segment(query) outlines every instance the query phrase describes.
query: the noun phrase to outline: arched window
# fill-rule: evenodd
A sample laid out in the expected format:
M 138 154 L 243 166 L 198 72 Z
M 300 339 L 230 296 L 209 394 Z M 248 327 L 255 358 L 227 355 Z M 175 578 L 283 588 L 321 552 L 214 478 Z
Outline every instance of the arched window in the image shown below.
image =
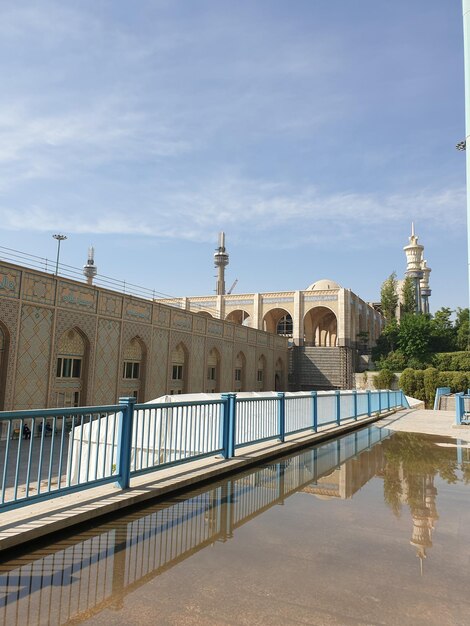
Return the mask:
M 217 350 L 214 347 L 210 352 L 208 356 L 207 365 L 207 370 L 206 393 L 214 393 L 220 391 L 220 356 Z
M 266 378 L 266 360 L 263 354 L 258 360 L 257 369 L 257 391 L 264 391 L 266 383 L 267 383 Z
M 181 342 L 171 353 L 171 362 L 170 366 L 171 368 L 170 395 L 186 393 L 187 387 L 187 367 L 188 365 L 187 350 Z
M 277 325 L 276 334 L 288 337 L 293 337 L 293 322 L 292 318 L 290 314 L 285 314 L 279 321 Z
M 235 361 L 234 376 L 234 388 L 235 392 L 237 392 L 245 390 L 246 364 L 246 360 L 245 356 L 243 352 L 239 352 L 236 357 Z
M 58 343 L 58 354 L 56 363 L 55 382 L 54 386 L 56 407 L 80 406 L 86 404 L 86 391 L 85 387 L 88 346 L 88 342 L 82 333 L 77 328 L 73 328 L 66 331 L 61 337 Z
M 136 398 L 138 402 L 144 401 L 145 350 L 141 341 L 138 337 L 134 337 L 128 342 L 123 351 L 122 382 L 121 386 L 122 390 L 120 395 L 127 396 L 132 396 Z

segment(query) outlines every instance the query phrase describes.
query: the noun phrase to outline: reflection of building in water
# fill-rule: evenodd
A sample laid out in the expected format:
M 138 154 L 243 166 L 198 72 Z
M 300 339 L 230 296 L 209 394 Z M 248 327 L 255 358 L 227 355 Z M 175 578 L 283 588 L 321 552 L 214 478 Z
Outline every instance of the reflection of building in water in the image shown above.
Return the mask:
M 275 463 L 235 477 L 202 492 L 197 492 L 168 505 L 161 503 L 142 513 L 130 513 L 116 522 L 112 521 L 56 544 L 49 555 L 43 551 L 17 562 L 0 564 L 0 624 L 11 626 L 30 624 L 59 625 L 91 617 L 105 608 L 118 608 L 127 594 L 170 568 L 217 541 L 222 542 L 229 540 L 237 529 L 273 506 L 283 504 L 288 497 L 329 474 L 341 463 L 358 466 L 345 474 L 354 482 L 344 490 L 352 494 L 356 486 L 364 484 L 381 456 L 379 451 L 376 459 L 370 446 L 389 436 L 388 431 L 376 429 L 358 432 Z M 365 461 L 358 456 L 365 450 Z
M 428 474 L 422 477 L 422 488 L 421 492 L 422 502 L 418 502 L 410 505 L 410 509 L 413 521 L 413 531 L 410 543 L 417 548 L 417 557 L 420 559 L 421 571 L 422 572 L 423 561 L 426 557 L 426 548 L 432 547 L 432 533 L 434 529 L 435 521 L 440 518 L 437 513 L 436 500 L 437 490 L 434 484 L 434 474 Z
M 301 491 L 312 494 L 320 498 L 335 498 L 346 499 L 350 498 L 375 476 L 383 470 L 384 457 L 382 445 L 375 445 L 372 449 L 362 452 L 358 458 L 354 458 L 342 464 L 332 472 L 326 476 L 320 477 L 315 483 L 303 488 Z

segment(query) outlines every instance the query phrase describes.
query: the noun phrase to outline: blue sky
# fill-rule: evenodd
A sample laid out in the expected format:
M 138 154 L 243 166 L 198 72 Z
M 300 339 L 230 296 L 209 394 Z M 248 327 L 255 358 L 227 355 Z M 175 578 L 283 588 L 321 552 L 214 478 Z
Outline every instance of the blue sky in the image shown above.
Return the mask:
M 171 295 L 206 295 L 216 287 L 212 259 L 219 229 L 225 231 L 230 259 L 226 277 L 227 287 L 238 277 L 237 293 L 300 289 L 320 278 L 330 277 L 367 300 L 378 300 L 382 281 L 395 269 L 400 276 L 406 267 L 403 246 L 407 244 L 412 219 L 431 269 L 431 308 L 468 306 L 465 188 L 465 156 L 453 147 L 464 135 L 462 12 L 460 0 L 336 0 L 138 0 L 101 0 L 21 2 L 5 0 L 0 5 L 0 217 L 2 225 L 0 245 L 55 260 L 56 246 L 51 234 L 63 231 L 68 237 L 61 248 L 61 261 L 72 266 L 83 266 L 89 244 L 95 245 L 98 272 Z

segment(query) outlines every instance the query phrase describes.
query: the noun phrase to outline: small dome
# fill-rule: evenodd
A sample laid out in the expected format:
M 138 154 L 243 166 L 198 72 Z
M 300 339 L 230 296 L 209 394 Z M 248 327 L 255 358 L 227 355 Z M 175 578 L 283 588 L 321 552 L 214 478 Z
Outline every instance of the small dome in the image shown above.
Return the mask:
M 337 283 L 330 279 L 322 279 L 315 282 L 307 287 L 305 291 L 310 291 L 331 290 L 339 289 L 342 287 Z

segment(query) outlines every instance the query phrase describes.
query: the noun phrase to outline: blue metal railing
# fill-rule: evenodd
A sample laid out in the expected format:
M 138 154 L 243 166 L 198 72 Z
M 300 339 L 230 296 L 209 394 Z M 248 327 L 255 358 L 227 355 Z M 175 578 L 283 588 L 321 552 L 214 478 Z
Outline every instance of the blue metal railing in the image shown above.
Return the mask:
M 455 394 L 456 423 L 456 425 L 470 425 L 470 394 L 466 394 L 463 392 Z
M 223 394 L 217 399 L 186 402 L 163 402 L 137 405 L 134 398 L 120 398 L 119 404 L 94 407 L 5 412 L 0 413 L 0 472 L 0 511 L 76 491 L 114 482 L 122 489 L 129 488 L 131 477 L 165 467 L 215 455 L 232 458 L 238 448 L 270 440 L 284 441 L 287 436 L 306 431 L 317 431 L 397 407 L 408 406 L 401 391 L 282 393 L 254 397 L 238 396 L 233 393 Z

